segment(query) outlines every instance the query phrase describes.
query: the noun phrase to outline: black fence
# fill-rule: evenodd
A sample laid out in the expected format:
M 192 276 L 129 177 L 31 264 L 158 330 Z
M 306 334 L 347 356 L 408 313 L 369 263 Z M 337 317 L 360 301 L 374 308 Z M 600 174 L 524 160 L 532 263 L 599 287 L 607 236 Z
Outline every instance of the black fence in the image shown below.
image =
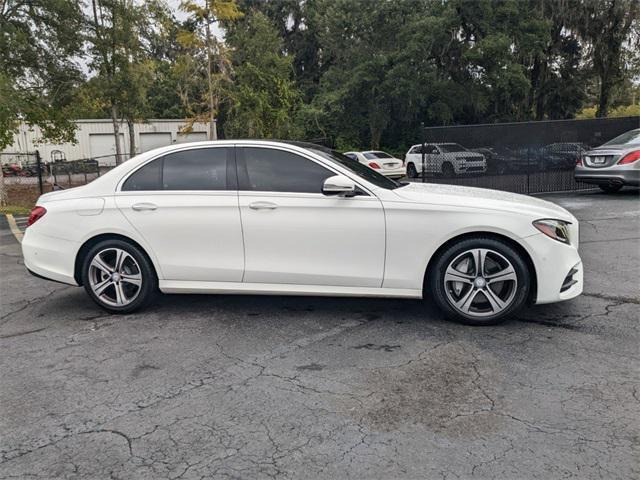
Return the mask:
M 39 151 L 23 153 L 0 153 L 0 162 L 2 166 L 2 174 L 5 179 L 5 184 L 14 185 L 37 185 L 41 194 L 52 189 L 64 188 L 86 184 L 103 174 L 115 165 L 114 155 L 69 161 L 65 160 L 60 160 L 49 162 L 42 161 Z M 122 160 L 127 160 L 129 155 L 125 155 Z
M 600 145 L 625 132 L 640 127 L 640 117 L 625 117 L 582 120 L 562 120 L 424 128 L 424 170 L 422 166 L 422 146 L 411 149 L 406 159 L 410 175 L 427 182 L 457 184 L 503 190 L 521 193 L 533 193 L 587 189 L 594 187 L 574 180 L 574 170 L 576 163 L 587 150 Z M 413 160 L 417 165 L 409 165 Z

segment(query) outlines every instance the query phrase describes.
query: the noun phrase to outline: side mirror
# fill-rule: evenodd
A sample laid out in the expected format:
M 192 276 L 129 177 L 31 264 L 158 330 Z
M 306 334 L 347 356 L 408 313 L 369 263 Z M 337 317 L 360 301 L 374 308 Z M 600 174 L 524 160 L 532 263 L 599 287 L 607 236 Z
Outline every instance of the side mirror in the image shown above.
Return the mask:
M 356 191 L 356 184 L 349 178 L 343 175 L 336 175 L 328 178 L 323 182 L 322 193 L 326 195 L 337 195 L 350 197 L 355 195 Z

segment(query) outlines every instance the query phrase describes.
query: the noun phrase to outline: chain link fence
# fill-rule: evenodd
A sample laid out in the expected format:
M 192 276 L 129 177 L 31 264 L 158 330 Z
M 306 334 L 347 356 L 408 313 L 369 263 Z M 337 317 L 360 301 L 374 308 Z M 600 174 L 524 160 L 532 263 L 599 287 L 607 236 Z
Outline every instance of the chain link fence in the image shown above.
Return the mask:
M 0 162 L 2 166 L 3 185 L 7 203 L 12 205 L 29 207 L 33 205 L 38 196 L 53 190 L 85 185 L 115 166 L 115 155 L 110 155 L 99 157 L 69 161 L 61 159 L 56 161 L 43 162 L 38 151 L 23 153 L 14 153 L 8 152 L 0 153 Z M 123 160 L 127 159 L 129 155 L 123 155 Z
M 594 187 L 574 180 L 574 170 L 576 163 L 585 152 L 627 131 L 640 127 L 640 117 L 544 121 L 425 128 L 422 143 L 412 147 L 406 155 L 406 160 L 409 176 L 426 182 L 455 184 L 496 189 L 520 193 L 534 193 L 588 189 Z

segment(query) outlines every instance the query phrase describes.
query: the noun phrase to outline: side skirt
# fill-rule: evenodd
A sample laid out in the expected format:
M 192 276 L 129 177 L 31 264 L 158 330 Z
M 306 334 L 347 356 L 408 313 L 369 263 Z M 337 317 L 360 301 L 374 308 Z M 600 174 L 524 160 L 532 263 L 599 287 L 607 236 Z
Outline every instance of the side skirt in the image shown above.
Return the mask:
M 405 289 L 362 287 L 328 286 L 322 285 L 303 285 L 279 284 L 220 282 L 189 281 L 159 280 L 159 289 L 164 293 L 205 294 L 241 294 L 264 295 L 298 295 L 321 296 L 385 297 L 406 298 L 422 298 L 422 290 L 416 289 Z

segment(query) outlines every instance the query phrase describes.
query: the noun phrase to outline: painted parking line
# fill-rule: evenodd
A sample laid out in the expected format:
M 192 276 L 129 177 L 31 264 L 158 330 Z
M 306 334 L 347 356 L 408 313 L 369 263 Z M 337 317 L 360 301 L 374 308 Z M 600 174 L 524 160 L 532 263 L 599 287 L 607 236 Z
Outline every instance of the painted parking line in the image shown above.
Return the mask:
M 16 220 L 12 214 L 7 214 L 6 216 L 9 226 L 10 229 L 17 241 L 21 244 L 23 236 L 23 231 L 19 228 L 16 222 Z

